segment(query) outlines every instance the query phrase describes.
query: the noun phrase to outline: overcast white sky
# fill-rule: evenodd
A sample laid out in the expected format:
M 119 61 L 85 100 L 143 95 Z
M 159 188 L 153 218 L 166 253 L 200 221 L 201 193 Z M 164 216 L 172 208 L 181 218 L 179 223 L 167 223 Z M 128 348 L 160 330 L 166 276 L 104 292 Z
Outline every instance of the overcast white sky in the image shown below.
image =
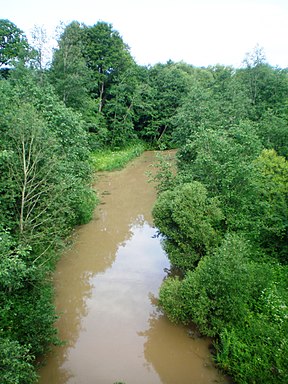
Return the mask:
M 51 35 L 60 21 L 68 23 L 74 20 L 90 25 L 96 24 L 99 20 L 111 23 L 131 49 L 131 54 L 139 64 L 145 65 L 160 62 L 164 63 L 170 59 L 174 61 L 183 61 L 196 66 L 205 66 L 217 64 L 240 66 L 245 54 L 250 51 L 258 44 L 263 47 L 269 64 L 284 68 L 288 67 L 288 0 L 165 0 L 8 0 L 1 0 L 0 18 L 8 19 L 14 23 L 28 35 L 34 25 L 44 26 Z

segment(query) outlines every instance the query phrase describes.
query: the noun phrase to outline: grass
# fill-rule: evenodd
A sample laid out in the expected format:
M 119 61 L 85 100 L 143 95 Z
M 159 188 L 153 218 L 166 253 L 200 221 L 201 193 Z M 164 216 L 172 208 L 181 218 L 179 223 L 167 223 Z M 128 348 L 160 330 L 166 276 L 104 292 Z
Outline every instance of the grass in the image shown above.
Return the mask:
M 91 160 L 95 171 L 107 171 L 118 170 L 122 168 L 130 161 L 141 154 L 145 150 L 145 146 L 142 142 L 138 142 L 125 148 L 120 150 L 115 150 L 107 149 L 95 152 L 91 154 Z

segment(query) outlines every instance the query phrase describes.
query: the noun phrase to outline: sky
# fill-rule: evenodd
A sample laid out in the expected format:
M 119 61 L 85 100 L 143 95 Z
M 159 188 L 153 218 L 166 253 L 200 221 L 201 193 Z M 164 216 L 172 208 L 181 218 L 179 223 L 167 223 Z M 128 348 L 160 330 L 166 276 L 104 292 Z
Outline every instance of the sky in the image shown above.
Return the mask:
M 99 21 L 111 23 L 129 47 L 132 55 L 139 65 L 153 65 L 159 62 L 165 63 L 169 60 L 177 62 L 182 61 L 195 66 L 204 66 L 220 64 L 240 67 L 247 53 L 252 51 L 257 45 L 263 48 L 267 60 L 270 65 L 284 68 L 288 68 L 288 0 L 164 0 L 11 0 L 7 1 L 1 0 L 0 17 L 11 21 L 29 37 L 34 25 L 45 27 L 49 36 L 54 36 L 56 27 L 62 22 L 67 24 L 75 19 L 91 27 Z

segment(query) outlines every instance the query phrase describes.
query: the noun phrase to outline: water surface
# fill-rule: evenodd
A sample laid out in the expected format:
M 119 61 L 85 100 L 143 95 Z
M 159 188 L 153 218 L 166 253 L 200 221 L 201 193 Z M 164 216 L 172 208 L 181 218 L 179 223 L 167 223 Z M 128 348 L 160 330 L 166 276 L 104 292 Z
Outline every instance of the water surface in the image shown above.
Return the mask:
M 146 152 L 123 170 L 99 175 L 96 185 L 101 197 L 101 203 L 97 208 L 91 222 L 77 229 L 73 238 L 73 245 L 66 251 L 58 264 L 54 279 L 56 292 L 56 307 L 61 316 L 57 323 L 61 339 L 68 340 L 63 347 L 55 347 L 47 357 L 47 363 L 40 371 L 40 384 L 112 384 L 117 381 L 129 384 L 194 384 L 226 383 L 224 379 L 213 366 L 208 348 L 209 340 L 190 338 L 186 327 L 171 324 L 157 306 L 157 299 L 159 287 L 166 275 L 169 264 L 152 223 L 151 210 L 156 197 L 153 185 L 148 183 L 146 172 L 155 158 L 155 152 Z

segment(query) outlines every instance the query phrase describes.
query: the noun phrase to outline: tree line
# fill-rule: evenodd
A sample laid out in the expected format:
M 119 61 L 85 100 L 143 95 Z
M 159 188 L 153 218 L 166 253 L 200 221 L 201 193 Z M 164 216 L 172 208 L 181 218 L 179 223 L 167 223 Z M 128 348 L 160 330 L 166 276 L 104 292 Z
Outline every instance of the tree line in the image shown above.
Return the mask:
M 59 343 L 53 324 L 57 317 L 52 302 L 51 276 L 64 240 L 74 227 L 90 220 L 97 198 L 91 187 L 93 176 L 91 154 L 110 148 L 115 150 L 143 140 L 148 147 L 160 149 L 177 148 L 177 175 L 169 171 L 169 165 L 164 159 L 157 178 L 159 195 L 153 211 L 155 223 L 162 235 L 165 249 L 178 277 L 169 277 L 160 289 L 160 304 L 172 321 L 195 322 L 203 334 L 216 337 L 215 358 L 219 366 L 241 383 L 282 383 L 287 379 L 287 249 L 287 126 L 288 70 L 270 67 L 259 47 L 245 57 L 242 67 L 237 69 L 219 65 L 201 68 L 185 63 L 168 62 L 145 67 L 136 64 L 121 36 L 110 23 L 100 22 L 90 27 L 75 21 L 63 27 L 49 65 L 44 66 L 45 46 L 45 31 L 36 28 L 32 45 L 21 30 L 9 20 L 0 20 L 0 171 L 0 244 L 1 252 L 0 281 L 1 313 L 0 356 L 0 378 L 2 383 L 34 383 L 37 379 L 35 360 L 53 343 Z
M 163 237 L 163 245 L 176 272 L 166 279 L 160 289 L 160 304 L 171 320 L 187 324 L 191 322 L 197 325 L 202 335 L 212 336 L 214 340 L 214 357 L 218 366 L 238 383 L 285 383 L 288 379 L 288 281 L 287 277 L 288 249 L 288 177 L 287 146 L 288 142 L 287 109 L 288 83 L 287 70 L 272 68 L 265 62 L 262 51 L 258 47 L 245 61 L 246 66 L 238 70 L 218 66 L 201 70 L 181 105 L 173 117 L 173 137 L 178 148 L 176 177 L 171 171 L 164 159 L 157 178 L 159 195 L 153 210 L 154 221 Z

